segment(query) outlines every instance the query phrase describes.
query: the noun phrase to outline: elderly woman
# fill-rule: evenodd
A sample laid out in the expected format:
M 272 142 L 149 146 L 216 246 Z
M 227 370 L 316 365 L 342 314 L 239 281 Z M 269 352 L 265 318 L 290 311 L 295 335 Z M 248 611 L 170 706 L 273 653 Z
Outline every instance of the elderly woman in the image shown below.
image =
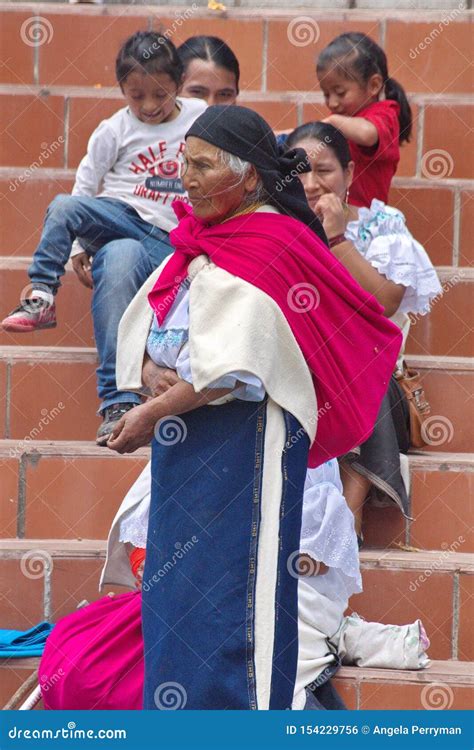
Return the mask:
M 119 348 L 118 366 L 123 382 L 140 391 L 144 349 L 156 364 L 174 368 L 181 379 L 161 395 L 127 413 L 115 428 L 108 447 L 124 453 L 152 441 L 152 488 L 143 589 L 143 630 L 145 654 L 144 709 L 164 709 L 163 697 L 172 682 L 187 709 L 283 709 L 292 707 L 298 658 L 298 585 L 290 564 L 299 550 L 303 492 L 307 465 L 315 467 L 359 444 L 371 431 L 400 346 L 400 334 L 373 297 L 365 292 L 327 249 L 319 222 L 308 206 L 296 167 L 307 159 L 301 149 L 281 157 L 272 130 L 260 116 L 246 108 L 212 106 L 196 122 L 187 134 L 183 182 L 194 210 L 178 203 L 176 210 L 181 222 L 171 237 L 176 251 L 155 273 L 148 313 L 140 301 L 131 304 L 121 322 L 121 335 L 130 345 Z M 192 550 L 173 566 L 173 554 L 191 540 L 195 540 Z

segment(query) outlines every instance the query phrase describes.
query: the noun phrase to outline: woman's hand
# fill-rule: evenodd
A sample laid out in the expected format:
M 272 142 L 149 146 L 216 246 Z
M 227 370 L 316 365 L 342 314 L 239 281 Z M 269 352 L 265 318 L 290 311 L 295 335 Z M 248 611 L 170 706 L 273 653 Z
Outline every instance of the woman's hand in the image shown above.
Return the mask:
M 150 391 L 153 397 L 161 395 L 178 382 L 179 378 L 175 370 L 158 366 L 153 362 L 149 356 L 146 356 L 142 370 L 142 379 L 143 383 Z
M 88 288 L 93 289 L 93 283 L 91 271 L 91 263 L 88 255 L 85 251 L 72 257 L 72 266 L 80 282 Z
M 135 585 L 136 589 L 141 591 L 142 587 L 143 579 L 143 575 L 145 563 L 145 561 L 143 561 L 139 566 L 137 569 L 135 576 Z
M 342 201 L 335 193 L 325 193 L 318 200 L 313 209 L 323 225 L 327 237 L 330 239 L 339 235 L 344 234 L 346 227 L 346 218 Z
M 115 427 L 107 443 L 107 447 L 120 453 L 131 453 L 141 447 L 147 446 L 152 440 L 157 419 L 154 415 L 154 410 L 150 408 L 150 404 L 146 403 L 133 408 L 127 412 L 119 421 Z

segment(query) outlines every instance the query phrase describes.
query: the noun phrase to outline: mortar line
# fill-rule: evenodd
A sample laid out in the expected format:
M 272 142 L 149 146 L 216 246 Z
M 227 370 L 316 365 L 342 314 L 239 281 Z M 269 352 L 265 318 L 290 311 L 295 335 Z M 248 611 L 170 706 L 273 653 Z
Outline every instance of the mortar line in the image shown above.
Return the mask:
M 459 626 L 460 600 L 459 571 L 455 571 L 453 577 L 453 602 L 452 609 L 453 607 L 452 641 L 452 650 L 451 659 L 458 660 L 458 648 Z
M 52 613 L 52 570 L 54 562 L 52 556 L 50 562 L 49 559 L 45 565 L 44 572 L 44 583 L 43 600 L 44 620 L 50 621 Z
M 63 160 L 64 168 L 67 169 L 68 168 L 69 154 L 69 138 L 70 116 L 70 111 L 71 101 L 69 96 L 65 96 L 64 101 L 64 155 Z
M 40 48 L 41 44 L 33 44 L 33 79 L 35 85 L 39 85 L 39 79 L 40 77 L 39 72 Z M 35 23 L 39 25 L 41 17 L 35 13 L 34 19 Z
M 419 178 L 421 175 L 421 165 L 423 153 L 424 143 L 424 133 L 425 111 L 425 104 L 419 105 L 417 125 L 417 140 L 416 163 L 415 176 Z
M 10 439 L 11 433 L 11 385 L 12 379 L 11 366 L 12 368 L 11 362 L 7 362 L 6 371 L 6 382 L 5 415 L 5 439 Z
M 18 488 L 18 499 L 17 522 L 17 537 L 21 539 L 25 537 L 25 525 L 26 503 L 26 484 L 27 462 L 27 454 L 22 454 L 19 461 Z
M 269 27 L 268 20 L 264 18 L 263 23 L 263 33 L 262 56 L 262 76 L 261 91 L 266 93 L 267 89 L 267 72 L 268 50 L 268 45 Z
M 384 49 L 385 49 L 386 41 L 386 29 L 387 23 L 386 18 L 382 18 L 379 22 L 380 46 Z
M 459 267 L 460 245 L 460 235 L 461 213 L 461 192 L 460 188 L 456 188 L 454 192 L 453 224 L 453 248 L 452 263 L 454 267 Z

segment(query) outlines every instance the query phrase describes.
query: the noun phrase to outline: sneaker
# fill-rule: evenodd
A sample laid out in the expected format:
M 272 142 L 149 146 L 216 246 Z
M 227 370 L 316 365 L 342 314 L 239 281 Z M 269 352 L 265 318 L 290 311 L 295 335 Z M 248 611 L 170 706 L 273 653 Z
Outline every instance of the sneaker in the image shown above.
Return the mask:
M 20 305 L 11 312 L 0 324 L 4 330 L 14 332 L 31 332 L 36 330 L 52 328 L 56 327 L 57 323 L 55 306 L 54 301 L 52 304 L 41 298 L 32 297 L 21 301 Z
M 96 441 L 97 445 L 105 446 L 115 426 L 122 416 L 138 404 L 130 402 L 119 403 L 113 404 L 102 411 L 103 421 L 97 432 Z

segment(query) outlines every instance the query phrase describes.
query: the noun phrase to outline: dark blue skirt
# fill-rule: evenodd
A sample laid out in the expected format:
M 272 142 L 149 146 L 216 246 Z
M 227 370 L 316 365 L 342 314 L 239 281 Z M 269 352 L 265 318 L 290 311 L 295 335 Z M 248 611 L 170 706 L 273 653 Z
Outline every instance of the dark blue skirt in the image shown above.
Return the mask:
M 292 575 L 291 556 L 299 548 L 303 493 L 307 465 L 309 441 L 299 422 L 267 399 L 259 404 L 236 400 L 221 406 L 208 406 L 163 421 L 152 445 L 152 490 L 145 571 L 143 576 L 142 607 L 145 660 L 144 708 L 157 710 L 188 709 L 284 709 L 291 708 L 298 656 L 297 578 Z

